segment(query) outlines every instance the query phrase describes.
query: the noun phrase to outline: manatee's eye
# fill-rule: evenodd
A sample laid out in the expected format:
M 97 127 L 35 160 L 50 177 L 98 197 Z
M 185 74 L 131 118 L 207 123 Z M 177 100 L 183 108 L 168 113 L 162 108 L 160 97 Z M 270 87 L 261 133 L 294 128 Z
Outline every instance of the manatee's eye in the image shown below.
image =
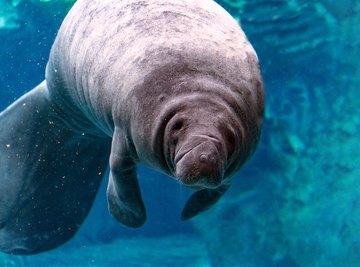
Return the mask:
M 175 121 L 171 127 L 171 140 L 172 144 L 176 145 L 178 141 L 178 135 L 179 131 L 183 128 L 184 122 L 182 119 L 179 119 Z
M 178 131 L 182 128 L 184 123 L 183 124 L 183 120 L 178 120 L 173 124 L 172 129 L 174 131 Z
M 227 129 L 225 133 L 225 138 L 227 145 L 228 158 L 230 158 L 234 152 L 236 147 L 236 141 L 234 132 L 230 129 Z

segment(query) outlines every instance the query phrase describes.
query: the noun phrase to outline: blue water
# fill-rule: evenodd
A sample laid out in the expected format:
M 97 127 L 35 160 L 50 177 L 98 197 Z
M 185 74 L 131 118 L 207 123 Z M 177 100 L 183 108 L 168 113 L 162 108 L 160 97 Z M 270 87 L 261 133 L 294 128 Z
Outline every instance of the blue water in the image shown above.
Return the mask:
M 149 217 L 145 226 L 137 230 L 129 230 L 120 225 L 108 214 L 105 196 L 106 179 L 100 190 L 92 211 L 74 239 L 57 249 L 34 256 L 23 257 L 0 254 L 0 266 L 122 266 L 230 266 L 253 267 L 360 267 L 360 90 L 360 65 L 358 61 L 360 53 L 360 4 L 356 1 L 315 1 L 255 0 L 231 1 L 219 1 L 232 15 L 240 19 L 243 28 L 259 56 L 266 90 L 266 115 L 262 137 L 256 154 L 238 174 L 231 188 L 222 201 L 209 211 L 189 222 L 180 222 L 179 215 L 189 192 L 167 177 L 143 167 L 139 171 L 140 182 Z M 67 8 L 61 1 L 46 3 L 23 1 L 14 9 L 18 16 L 18 26 L 13 29 L 0 28 L 0 111 L 44 79 L 44 71 L 51 45 Z M 11 11 L 2 9 L 9 1 L 0 0 L 0 18 Z

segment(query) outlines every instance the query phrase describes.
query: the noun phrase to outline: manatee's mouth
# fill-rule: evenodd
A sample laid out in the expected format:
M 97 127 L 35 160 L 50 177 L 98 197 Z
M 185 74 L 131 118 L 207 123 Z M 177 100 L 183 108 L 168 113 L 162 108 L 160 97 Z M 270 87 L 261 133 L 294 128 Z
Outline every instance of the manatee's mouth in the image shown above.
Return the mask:
M 194 135 L 183 145 L 179 148 L 174 158 L 175 174 L 176 179 L 184 185 L 193 189 L 216 188 L 222 184 L 224 176 L 224 167 L 226 164 L 226 158 L 221 151 L 222 144 L 216 137 L 199 134 L 200 135 Z
M 189 148 L 184 151 L 176 153 L 174 160 L 174 164 L 175 166 L 189 153 L 194 149 L 202 144 L 200 143 L 198 144 L 193 147 Z

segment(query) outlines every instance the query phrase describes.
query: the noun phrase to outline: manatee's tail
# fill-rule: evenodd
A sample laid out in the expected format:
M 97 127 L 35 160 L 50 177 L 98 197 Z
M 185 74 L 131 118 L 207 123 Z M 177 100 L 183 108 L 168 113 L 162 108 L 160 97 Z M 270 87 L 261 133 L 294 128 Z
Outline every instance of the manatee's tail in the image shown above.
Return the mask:
M 45 81 L 34 89 L 22 97 L 0 114 L 0 251 L 15 254 L 30 254 L 52 249 L 62 244 L 74 235 L 90 210 L 107 164 L 110 151 L 111 139 L 92 136 L 69 129 L 52 106 Z

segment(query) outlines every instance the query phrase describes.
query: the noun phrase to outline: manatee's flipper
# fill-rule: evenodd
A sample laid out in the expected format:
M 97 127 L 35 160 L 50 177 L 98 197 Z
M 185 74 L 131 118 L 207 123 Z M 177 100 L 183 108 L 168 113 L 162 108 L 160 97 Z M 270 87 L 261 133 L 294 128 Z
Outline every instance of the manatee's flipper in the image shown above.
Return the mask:
M 110 160 L 110 173 L 109 182 L 107 190 L 107 194 L 110 213 L 121 223 L 127 227 L 138 228 L 144 224 L 146 220 L 146 213 L 144 204 L 142 199 L 136 172 L 136 164 L 133 157 L 131 156 L 126 137 L 122 134 L 120 129 L 116 128 L 113 137 L 113 139 Z
M 182 212 L 181 217 L 182 220 L 187 220 L 197 215 L 202 212 L 207 210 L 216 203 L 227 190 L 230 186 L 226 184 L 227 185 L 223 185 L 216 189 L 203 189 L 196 192 L 192 195 L 191 196 L 185 205 L 185 206 Z
M 91 207 L 102 178 L 102 173 L 106 170 L 111 142 L 111 138 L 101 138 L 74 131 L 65 126 L 64 121 L 54 109 L 48 95 L 47 87 L 44 82 L 21 98 L 0 114 L 0 251 L 15 254 L 30 254 L 52 249 L 60 245 L 73 236 L 88 213 Z

